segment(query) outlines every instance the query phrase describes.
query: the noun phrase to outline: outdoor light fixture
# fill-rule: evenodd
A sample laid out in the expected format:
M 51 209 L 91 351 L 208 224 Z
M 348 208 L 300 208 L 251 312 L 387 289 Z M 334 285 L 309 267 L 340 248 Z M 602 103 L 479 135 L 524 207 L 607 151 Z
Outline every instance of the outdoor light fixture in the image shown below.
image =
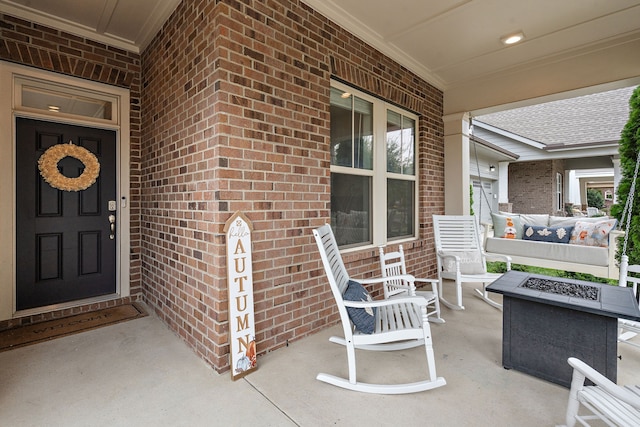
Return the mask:
M 501 37 L 500 40 L 503 44 L 507 45 L 511 45 L 519 42 L 523 40 L 524 39 L 524 35 L 522 31 L 521 31 Z
M 494 165 L 490 165 L 489 167 L 489 171 L 491 172 L 495 172 L 496 168 Z

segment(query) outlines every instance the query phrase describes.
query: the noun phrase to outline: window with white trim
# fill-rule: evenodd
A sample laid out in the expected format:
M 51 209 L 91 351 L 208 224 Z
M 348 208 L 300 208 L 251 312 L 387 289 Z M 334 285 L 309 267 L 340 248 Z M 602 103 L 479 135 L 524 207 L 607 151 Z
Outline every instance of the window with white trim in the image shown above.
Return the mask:
M 564 211 L 563 194 L 563 177 L 562 173 L 556 173 L 556 210 L 560 211 Z
M 416 126 L 419 119 L 416 115 L 338 82 L 331 83 L 331 223 L 338 245 L 342 247 L 354 247 L 385 244 L 389 241 L 417 237 L 417 199 Z

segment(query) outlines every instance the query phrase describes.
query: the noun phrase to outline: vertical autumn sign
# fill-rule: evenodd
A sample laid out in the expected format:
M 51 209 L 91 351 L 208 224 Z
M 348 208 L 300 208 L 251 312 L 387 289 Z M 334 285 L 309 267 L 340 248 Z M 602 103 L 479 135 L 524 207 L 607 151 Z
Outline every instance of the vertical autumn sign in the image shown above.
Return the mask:
M 225 223 L 227 258 L 227 273 L 229 308 L 229 331 L 231 376 L 234 381 L 257 368 L 257 358 L 255 338 L 252 262 L 252 243 L 251 239 L 252 227 L 250 220 L 241 212 L 237 212 Z

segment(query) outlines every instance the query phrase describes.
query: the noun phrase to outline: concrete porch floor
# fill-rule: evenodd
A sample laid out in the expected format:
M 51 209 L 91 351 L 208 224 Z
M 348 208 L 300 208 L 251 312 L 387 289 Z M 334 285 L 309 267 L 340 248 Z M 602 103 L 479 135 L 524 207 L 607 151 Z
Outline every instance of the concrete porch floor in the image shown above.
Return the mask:
M 341 327 L 335 326 L 260 357 L 258 370 L 235 382 L 231 382 L 229 373 L 218 375 L 201 360 L 172 332 L 155 315 L 39 344 L 0 353 L 0 426 L 214 426 L 218 425 L 295 426 L 357 425 L 444 426 L 552 426 L 563 423 L 568 389 L 501 366 L 502 313 L 472 295 L 472 286 L 465 289 L 465 311 L 453 311 L 443 307 L 444 324 L 432 324 L 437 373 L 448 381 L 446 386 L 422 393 L 392 396 L 364 394 L 345 390 L 317 381 L 315 377 L 318 371 L 347 376 L 346 352 L 342 347 L 327 341 L 330 335 L 341 335 Z M 423 347 L 390 353 L 357 352 L 359 379 L 369 382 L 396 382 L 420 379 L 408 374 L 426 367 Z M 640 351 L 626 345 L 619 345 L 618 384 L 640 383 Z

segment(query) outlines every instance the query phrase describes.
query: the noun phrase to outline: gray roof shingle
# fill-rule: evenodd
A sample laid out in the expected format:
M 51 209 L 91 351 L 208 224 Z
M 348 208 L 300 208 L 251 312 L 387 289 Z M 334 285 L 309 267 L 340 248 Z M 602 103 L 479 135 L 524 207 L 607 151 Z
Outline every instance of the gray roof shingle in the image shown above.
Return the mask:
M 618 141 L 622 130 L 628 119 L 629 113 L 629 101 L 635 86 L 615 90 L 555 101 L 493 113 L 476 117 L 473 119 L 547 145 L 562 144 L 566 145 Z

